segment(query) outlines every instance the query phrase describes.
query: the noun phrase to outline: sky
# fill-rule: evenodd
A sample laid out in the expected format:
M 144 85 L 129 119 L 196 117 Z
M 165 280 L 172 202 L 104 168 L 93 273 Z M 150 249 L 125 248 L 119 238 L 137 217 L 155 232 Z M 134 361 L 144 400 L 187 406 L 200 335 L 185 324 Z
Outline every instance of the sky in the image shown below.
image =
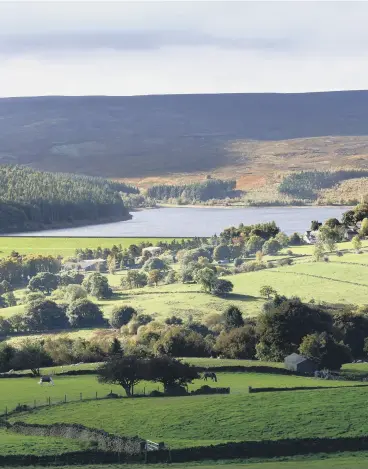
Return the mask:
M 228 1 L 94 1 L 0 1 L 0 96 L 81 95 L 131 95 L 191 93 L 276 92 L 284 93 L 368 88 L 368 1 Z

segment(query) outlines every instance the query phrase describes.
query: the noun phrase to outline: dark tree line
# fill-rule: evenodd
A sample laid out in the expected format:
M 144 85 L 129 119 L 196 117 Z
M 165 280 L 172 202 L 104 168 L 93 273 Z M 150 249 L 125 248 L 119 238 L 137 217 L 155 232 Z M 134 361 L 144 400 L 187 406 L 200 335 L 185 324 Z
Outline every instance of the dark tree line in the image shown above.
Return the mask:
M 128 210 L 125 206 L 119 193 L 138 193 L 137 189 L 128 185 L 97 178 L 67 174 L 35 171 L 26 167 L 5 165 L 0 167 L 0 232 L 8 232 L 41 228 L 56 225 L 65 225 L 80 222 L 98 221 L 115 218 L 123 219 L 129 216 Z
M 183 198 L 192 201 L 206 201 L 212 199 L 224 199 L 227 197 L 232 197 L 236 186 L 236 180 L 219 180 L 211 179 L 204 182 L 184 185 L 155 185 L 147 190 L 147 195 L 152 198 L 159 200 L 174 198 Z
M 292 173 L 284 178 L 278 188 L 279 192 L 287 195 L 304 199 L 315 199 L 319 190 L 332 187 L 341 181 L 354 178 L 368 177 L 368 171 L 356 170 L 342 170 L 340 171 L 305 171 Z

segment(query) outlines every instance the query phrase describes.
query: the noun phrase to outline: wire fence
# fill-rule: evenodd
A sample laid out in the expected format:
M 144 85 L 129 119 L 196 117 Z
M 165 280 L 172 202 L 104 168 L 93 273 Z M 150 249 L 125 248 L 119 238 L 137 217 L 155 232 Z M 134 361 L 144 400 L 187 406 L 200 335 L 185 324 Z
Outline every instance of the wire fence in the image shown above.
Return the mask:
M 105 394 L 101 390 L 87 393 L 66 394 L 59 396 L 48 396 L 41 399 L 37 399 L 26 401 L 21 401 L 15 406 L 6 405 L 0 416 L 6 419 L 7 417 L 21 412 L 30 411 L 34 409 L 46 408 L 48 407 L 61 405 L 71 403 L 115 399 L 123 399 L 134 398 L 147 397 L 152 390 L 151 386 L 148 393 L 145 387 L 139 392 L 134 394 L 134 396 L 130 397 L 115 393 L 111 390 L 109 394 Z M 156 390 L 160 390 L 159 386 Z

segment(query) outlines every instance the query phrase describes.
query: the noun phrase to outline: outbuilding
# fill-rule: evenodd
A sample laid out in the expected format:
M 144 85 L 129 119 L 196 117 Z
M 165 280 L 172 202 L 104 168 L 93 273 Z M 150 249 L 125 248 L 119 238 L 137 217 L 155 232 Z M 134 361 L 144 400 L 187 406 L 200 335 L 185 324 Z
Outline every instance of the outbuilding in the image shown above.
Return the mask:
M 101 271 L 105 271 L 106 269 L 106 260 L 104 259 L 91 259 L 87 260 L 83 260 L 76 262 L 66 262 L 64 265 L 64 269 L 67 270 L 81 270 L 85 272 L 93 272 L 101 270 Z
M 306 357 L 302 355 L 296 354 L 298 353 L 294 353 L 284 358 L 284 364 L 286 369 L 295 372 L 305 374 L 309 374 L 313 373 L 317 370 L 317 366 L 313 361 Z

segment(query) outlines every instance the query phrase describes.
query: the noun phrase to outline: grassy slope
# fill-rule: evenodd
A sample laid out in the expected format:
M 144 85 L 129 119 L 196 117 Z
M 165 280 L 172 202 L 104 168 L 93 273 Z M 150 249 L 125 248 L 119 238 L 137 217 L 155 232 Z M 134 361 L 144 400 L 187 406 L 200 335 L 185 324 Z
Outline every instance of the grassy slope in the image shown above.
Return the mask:
M 363 388 L 340 387 L 336 389 L 329 389 L 251 394 L 235 390 L 232 394 L 224 396 L 201 396 L 177 398 L 148 398 L 143 400 L 93 401 L 41 409 L 34 413 L 22 416 L 21 419 L 28 422 L 48 424 L 55 422 L 79 423 L 93 427 L 97 426 L 111 432 L 127 435 L 138 435 L 156 441 L 164 441 L 173 447 L 179 447 L 214 444 L 230 441 L 294 438 L 352 436 L 361 436 L 367 434 L 368 430 L 366 400 L 367 389 Z M 112 419 L 111 415 L 119 415 L 118 419 Z M 252 383 L 245 378 L 246 384 Z M 98 425 L 95 419 L 98 414 Z
M 170 241 L 174 238 L 149 238 L 143 237 L 129 238 L 125 237 L 111 238 L 80 238 L 44 237 L 0 237 L 0 257 L 4 257 L 10 254 L 13 250 L 23 254 L 38 254 L 68 257 L 74 255 L 77 248 L 89 248 L 94 249 L 98 247 L 106 248 L 110 248 L 114 245 L 120 244 L 124 247 L 128 247 L 132 244 L 138 244 L 142 242 L 150 242 L 155 245 L 158 241 Z

